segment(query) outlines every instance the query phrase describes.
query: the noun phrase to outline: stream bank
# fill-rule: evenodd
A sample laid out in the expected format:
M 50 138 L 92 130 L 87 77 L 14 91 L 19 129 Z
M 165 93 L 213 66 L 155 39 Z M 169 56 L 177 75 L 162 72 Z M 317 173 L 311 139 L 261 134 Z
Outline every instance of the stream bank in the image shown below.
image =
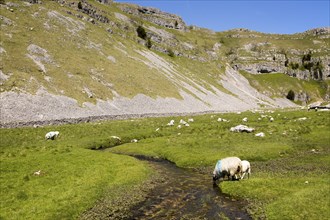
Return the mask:
M 144 201 L 131 208 L 132 215 L 130 219 L 222 219 L 226 218 L 231 219 L 251 219 L 246 210 L 247 204 L 243 201 L 236 200 L 221 192 L 221 189 L 217 186 L 213 186 L 212 176 L 204 174 L 188 169 L 179 168 L 169 161 L 163 160 L 151 160 L 147 159 L 149 165 L 158 171 L 163 178 L 163 182 L 151 190 Z M 146 160 L 146 157 L 137 157 L 140 159 Z

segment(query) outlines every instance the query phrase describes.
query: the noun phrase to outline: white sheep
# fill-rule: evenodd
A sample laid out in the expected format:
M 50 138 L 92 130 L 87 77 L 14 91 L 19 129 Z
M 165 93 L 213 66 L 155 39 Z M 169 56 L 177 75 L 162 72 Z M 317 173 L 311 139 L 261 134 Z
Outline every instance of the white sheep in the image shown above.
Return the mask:
M 179 123 L 185 125 L 187 122 L 182 119 L 181 119 Z
M 246 117 L 242 119 L 243 122 L 247 122 L 248 120 L 248 118 Z
M 218 161 L 213 172 L 213 180 L 215 185 L 216 183 L 216 181 L 221 178 L 223 178 L 226 176 L 228 176 L 228 181 L 231 177 L 232 180 L 236 179 L 237 175 L 241 172 L 242 168 L 241 160 L 237 157 L 226 157 L 228 158 L 224 158 Z
M 119 141 L 121 141 L 121 138 L 117 136 L 112 136 L 110 137 Z
M 262 132 L 258 132 L 260 133 L 255 134 L 255 136 L 260 137 L 265 137 L 265 134 Z
M 248 180 L 251 172 L 251 167 L 249 161 L 245 160 L 242 160 L 241 162 L 242 166 L 241 175 L 242 173 L 241 178 L 242 180 L 247 172 L 248 175 Z
M 173 126 L 175 121 L 176 120 L 172 120 L 166 125 L 171 126 Z
M 230 130 L 232 132 L 245 132 L 250 133 L 254 131 L 256 129 L 248 127 L 244 125 L 238 125 L 235 127 L 231 127 Z
M 34 175 L 38 175 L 37 176 L 41 175 L 41 170 L 37 170 L 39 171 L 35 171 L 34 174 Z
M 189 122 L 194 122 L 194 119 L 193 118 L 189 118 L 188 121 Z
M 59 132 L 57 131 L 51 131 L 49 132 L 45 135 L 45 139 L 48 140 L 49 139 L 53 140 L 59 136 Z

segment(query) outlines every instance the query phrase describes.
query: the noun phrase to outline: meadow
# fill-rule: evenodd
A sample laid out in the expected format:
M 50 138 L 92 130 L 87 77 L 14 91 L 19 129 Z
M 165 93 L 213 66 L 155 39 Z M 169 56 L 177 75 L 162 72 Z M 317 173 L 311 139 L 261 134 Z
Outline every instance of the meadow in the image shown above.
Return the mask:
M 251 161 L 252 174 L 249 180 L 220 182 L 221 191 L 239 199 L 244 199 L 249 203 L 248 210 L 254 219 L 327 219 L 330 214 L 330 186 L 330 154 L 330 112 L 299 110 L 266 110 L 262 112 L 253 112 L 210 114 L 195 116 L 133 119 L 129 120 L 107 121 L 33 128 L 1 129 L 0 155 L 1 163 L 0 183 L 1 187 L 1 198 L 0 219 L 68 219 L 79 218 L 105 196 L 110 200 L 115 200 L 132 190 L 132 186 L 143 185 L 155 172 L 146 163 L 128 155 L 142 155 L 170 160 L 180 167 L 204 170 L 205 175 L 210 175 L 217 160 L 227 156 L 236 156 Z M 230 128 L 239 124 L 245 124 L 256 129 L 254 133 L 239 133 L 229 132 Z M 61 133 L 58 139 L 45 141 L 44 135 L 51 130 L 57 130 Z M 189 127 L 177 127 L 181 118 L 187 121 L 192 117 L 194 122 L 189 122 Z M 264 132 L 266 137 L 255 137 L 257 132 Z M 168 121 L 175 119 L 175 126 L 167 126 Z M 217 118 L 225 118 L 228 122 L 219 122 Z M 248 122 L 241 122 L 244 117 L 248 117 Z M 120 142 L 111 136 L 120 136 Z M 41 170 L 39 175 L 33 175 L 37 170 Z M 107 152 L 99 150 L 108 148 Z M 139 142 L 131 142 L 134 138 Z M 270 117 L 275 118 L 272 123 Z

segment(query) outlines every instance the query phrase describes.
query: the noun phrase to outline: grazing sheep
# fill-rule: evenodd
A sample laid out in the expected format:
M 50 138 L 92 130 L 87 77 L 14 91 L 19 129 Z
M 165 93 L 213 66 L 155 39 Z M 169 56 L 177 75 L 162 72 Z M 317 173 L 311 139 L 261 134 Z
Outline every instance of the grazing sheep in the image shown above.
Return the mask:
M 265 137 L 265 134 L 262 132 L 255 134 L 255 136 L 260 137 Z
M 194 122 L 194 119 L 193 118 L 189 118 L 188 121 L 189 122 Z
M 41 170 L 37 170 L 39 171 L 35 171 L 34 174 L 35 175 L 39 176 L 41 174 Z
M 242 167 L 241 173 L 242 173 L 241 179 L 243 179 L 246 173 L 248 174 L 248 180 L 251 172 L 251 169 L 249 161 L 245 160 L 243 160 L 241 161 Z
M 241 160 L 237 157 L 226 157 L 228 158 L 224 158 L 218 161 L 213 172 L 213 181 L 215 185 L 216 183 L 216 181 L 221 178 L 223 178 L 226 176 L 228 176 L 228 181 L 231 177 L 232 181 L 236 179 L 236 175 L 240 173 L 242 169 L 242 167 Z
M 254 128 L 250 128 L 244 125 L 239 125 L 235 127 L 231 127 L 230 130 L 232 132 L 245 132 L 250 133 L 254 131 Z
M 49 139 L 53 140 L 59 136 L 59 132 L 57 131 L 51 131 L 49 132 L 45 135 L 45 139 L 48 140 Z
M 248 120 L 248 118 L 246 117 L 242 119 L 243 122 L 247 122 Z
M 176 120 L 172 120 L 166 125 L 171 126 L 173 126 L 175 121 Z
M 220 122 L 228 122 L 228 120 L 222 118 L 218 118 L 217 121 Z
M 121 141 L 121 138 L 117 136 L 112 136 L 110 137 L 119 141 Z
M 180 120 L 180 124 L 186 125 L 188 123 L 182 119 Z

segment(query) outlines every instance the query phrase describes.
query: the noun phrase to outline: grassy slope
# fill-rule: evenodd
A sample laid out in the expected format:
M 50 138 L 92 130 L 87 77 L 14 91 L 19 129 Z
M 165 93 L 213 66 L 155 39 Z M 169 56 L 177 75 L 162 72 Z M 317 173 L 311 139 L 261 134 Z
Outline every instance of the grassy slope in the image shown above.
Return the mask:
M 260 92 L 264 92 L 266 91 L 271 94 L 275 97 L 282 97 L 287 95 L 290 90 L 293 90 L 297 94 L 303 91 L 307 93 L 312 99 L 311 102 L 319 101 L 326 94 L 330 81 L 310 81 L 300 80 L 280 73 L 274 74 L 265 74 L 255 75 L 251 74 L 241 71 L 241 73 L 248 79 L 250 84 Z
M 208 57 L 206 51 L 212 51 L 215 43 L 223 44 L 216 53 L 221 61 L 213 62 L 200 62 L 181 57 L 172 58 L 164 54 L 156 53 L 160 57 L 175 67 L 183 77 L 186 77 L 212 91 L 211 85 L 225 92 L 218 81 L 224 71 L 224 66 L 229 52 L 234 49 L 239 55 L 248 55 L 250 52 L 237 48 L 243 48 L 245 44 L 267 42 L 271 44 L 264 46 L 259 46 L 256 51 L 292 49 L 305 50 L 309 48 L 319 49 L 328 44 L 325 39 L 316 39 L 321 43 L 313 44 L 314 38 L 301 35 L 270 35 L 254 32 L 242 32 L 232 31 L 213 33 L 207 30 L 191 30 L 184 32 L 163 28 L 128 14 L 124 15 L 137 23 L 125 22 L 117 18 L 114 13 L 124 13 L 117 8 L 117 3 L 109 6 L 92 1 L 90 3 L 101 10 L 116 25 L 99 23 L 93 24 L 84 20 L 84 28 L 74 34 L 70 32 L 79 25 L 50 17 L 46 14 L 55 10 L 63 15 L 65 20 L 71 19 L 75 22 L 83 22 L 74 15 L 67 14 L 68 11 L 76 15 L 87 16 L 73 8 L 62 7 L 58 4 L 47 0 L 41 9 L 39 4 L 27 6 L 20 1 L 15 1 L 20 7 L 13 6 L 14 12 L 4 9 L 1 14 L 15 22 L 10 26 L 1 26 L 1 46 L 7 51 L 2 56 L 1 68 L 4 74 L 12 74 L 8 81 L 3 82 L 2 91 L 8 91 L 12 89 L 16 91 L 22 89 L 33 94 L 43 87 L 52 93 L 64 95 L 74 98 L 80 103 L 87 101 L 94 102 L 98 99 L 112 99 L 115 92 L 124 97 L 133 97 L 140 93 L 154 97 L 171 97 L 180 98 L 179 89 L 177 85 L 164 76 L 163 72 L 147 65 L 142 62 L 149 61 L 135 50 L 147 50 L 146 47 L 137 43 L 136 26 L 142 24 L 164 30 L 176 36 L 173 42 L 179 42 L 178 50 L 190 55 L 200 57 Z M 27 47 L 31 44 L 35 44 L 47 50 L 53 62 L 45 64 L 47 72 L 43 73 L 33 61 L 27 57 Z M 193 49 L 187 50 L 182 47 L 183 42 L 193 45 Z M 85 87 L 93 93 L 93 98 L 89 98 L 85 91 Z M 314 84 L 311 90 L 318 90 L 320 85 Z M 109 61 L 108 56 L 114 57 L 115 62 Z M 113 34 L 107 32 L 108 27 L 112 30 Z M 230 37 L 239 34 L 240 38 Z M 188 84 L 193 85 L 190 81 L 185 80 Z M 248 37 L 252 34 L 258 37 Z M 175 77 L 174 81 L 179 79 L 181 77 Z M 46 31 L 45 26 L 51 27 Z M 167 46 L 171 49 L 178 49 Z

